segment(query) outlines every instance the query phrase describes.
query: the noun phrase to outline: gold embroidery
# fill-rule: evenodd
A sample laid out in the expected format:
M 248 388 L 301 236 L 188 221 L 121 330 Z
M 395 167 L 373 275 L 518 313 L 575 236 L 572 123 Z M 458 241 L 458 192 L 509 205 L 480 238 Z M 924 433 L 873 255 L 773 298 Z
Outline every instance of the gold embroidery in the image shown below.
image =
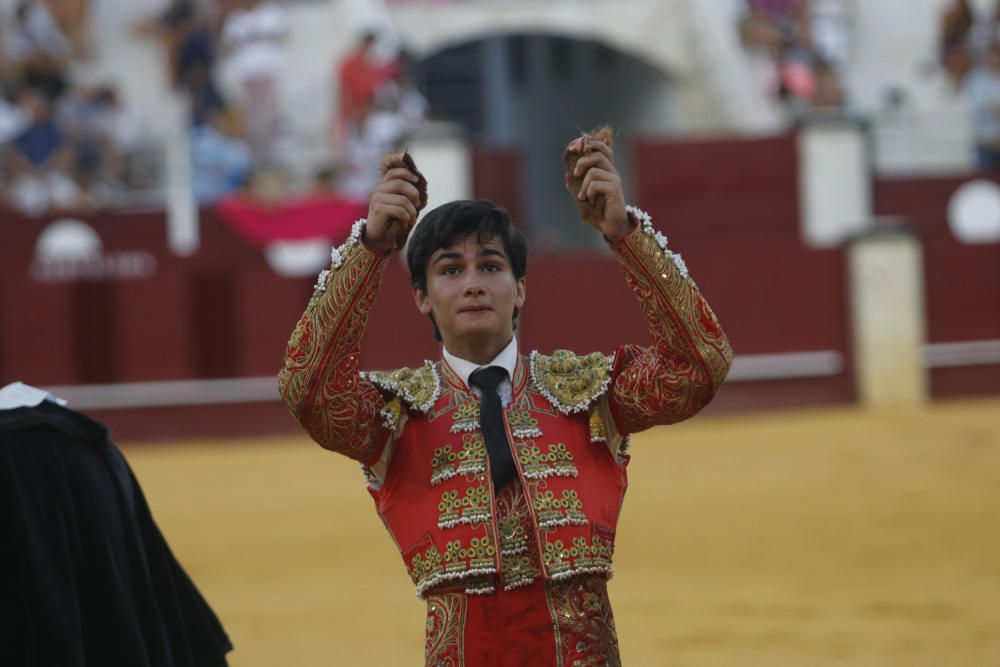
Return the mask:
M 577 492 L 573 490 L 563 490 L 560 497 L 556 497 L 552 491 L 536 491 L 534 497 L 534 506 L 538 520 L 539 528 L 567 525 L 571 524 L 584 525 L 588 523 L 585 515 L 582 510 L 583 506 Z
M 379 391 L 368 382 L 359 381 L 357 366 L 361 338 L 386 265 L 385 261 L 364 249 L 358 241 L 361 227 L 356 225 L 348 242 L 333 252 L 334 261 L 322 281 L 322 290 L 318 290 L 296 325 L 288 344 L 283 366 L 278 376 L 279 391 L 290 412 L 320 445 L 358 460 L 367 460 L 382 442 L 384 416 L 379 414 L 385 402 Z
M 500 497 L 498 497 L 498 519 L 497 523 L 502 557 L 524 553 L 529 547 L 530 521 L 527 528 L 523 520 L 527 511 L 527 505 L 523 493 L 519 493 L 518 504 L 524 503 L 524 508 L 503 505 Z M 512 487 L 519 486 L 515 481 L 508 486 Z M 507 501 L 511 503 L 515 501 Z
M 462 667 L 464 663 L 464 638 L 468 598 L 460 593 L 442 593 L 428 596 L 425 641 L 425 667 Z
M 461 396 L 459 392 L 454 392 L 459 395 L 457 407 L 452 411 L 452 420 L 451 433 L 474 431 L 480 429 L 480 424 L 479 403 L 466 396 Z
M 462 450 L 455 452 L 450 444 L 435 449 L 431 463 L 432 469 L 431 485 L 435 485 L 461 475 L 468 474 L 482 473 L 486 471 L 487 452 L 484 439 L 480 432 L 464 433 Z
M 448 541 L 444 555 L 445 565 L 445 571 L 459 568 L 451 566 L 461 560 L 469 559 L 472 569 L 494 565 L 495 548 L 487 537 L 471 538 L 469 548 L 463 548 L 460 540 Z
M 429 412 L 441 394 L 441 384 L 436 365 L 427 360 L 424 365 L 415 369 L 403 368 L 391 372 L 371 371 L 362 374 L 363 377 L 382 389 L 402 399 L 412 408 L 425 413 Z
M 556 635 L 556 643 L 558 651 L 557 664 L 576 667 L 620 667 L 621 661 L 616 630 L 605 579 L 600 576 L 589 575 L 576 577 L 563 581 L 553 581 L 546 585 L 546 596 Z
M 531 441 L 527 441 L 524 446 L 516 447 L 517 455 L 523 471 L 524 477 L 530 479 L 542 479 L 549 476 L 570 477 L 577 477 L 579 473 L 575 464 L 573 455 L 563 443 L 548 444 L 544 454 L 542 449 Z
M 590 413 L 589 422 L 590 440 L 595 443 L 598 442 L 606 442 L 607 437 L 603 420 L 599 414 L 595 411 Z
M 522 554 L 515 556 L 505 557 L 503 564 L 502 579 L 504 590 L 511 590 L 528 585 L 541 575 L 541 569 L 536 565 L 535 560 L 531 555 Z
M 441 390 L 439 399 L 430 412 L 426 413 L 428 420 L 432 422 L 444 416 L 452 416 L 454 411 L 468 403 L 478 408 L 478 400 L 469 394 L 462 381 L 454 372 L 448 364 L 442 360 L 435 365 L 441 380 Z M 478 416 L 474 425 L 478 429 Z M 468 411 L 471 406 L 466 406 L 463 410 Z M 473 430 L 470 426 L 462 430 Z M 459 429 L 453 429 L 451 433 L 456 433 Z M 451 426 L 455 426 L 454 420 Z
M 574 537 L 571 545 L 567 546 L 562 540 L 547 542 L 544 548 L 544 560 L 551 577 L 557 579 L 570 576 L 577 573 L 597 573 L 610 572 L 614 545 L 610 539 L 594 535 L 589 544 L 585 537 Z
M 550 401 L 536 391 L 525 391 L 518 400 L 516 407 L 519 410 L 530 412 L 533 414 L 541 414 L 549 416 L 557 417 L 562 415 Z
M 416 587 L 418 596 L 442 583 L 459 580 L 463 582 L 475 581 L 477 577 L 496 574 L 496 548 L 491 542 L 489 536 L 471 539 L 467 548 L 463 546 L 461 540 L 454 540 L 447 543 L 444 554 L 433 544 L 413 556 L 406 569 Z
M 416 554 L 407 568 L 411 578 L 418 587 L 424 582 L 442 571 L 442 557 L 436 546 L 432 545 L 426 549 L 423 553 Z
M 568 350 L 557 350 L 550 357 L 533 351 L 530 356 L 531 377 L 536 390 L 543 394 L 561 413 L 568 414 L 584 410 L 607 390 L 610 380 L 610 360 L 607 356 L 597 352 L 584 356 L 578 356 Z
M 518 482 L 511 482 L 497 496 L 497 522 L 501 559 L 502 584 L 504 589 L 508 590 L 529 584 L 542 574 L 535 545 L 530 509 L 527 498 Z
M 512 436 L 516 438 L 539 437 L 543 435 L 539 427 L 538 420 L 534 418 L 528 410 L 520 406 L 513 406 L 508 410 L 507 417 L 507 422 L 510 428 Z
M 673 423 L 690 417 L 708 403 L 726 376 L 732 360 L 732 349 L 713 312 L 696 286 L 681 269 L 683 265 L 675 255 L 666 249 L 666 242 L 653 228 L 647 215 L 636 213 L 643 227 L 611 247 L 622 263 L 628 282 L 641 303 L 654 343 L 654 347 L 625 346 L 619 356 L 613 396 L 626 431 L 637 432 L 658 424 Z
M 458 525 L 484 522 L 490 519 L 490 504 L 491 500 L 489 488 L 485 483 L 475 487 L 468 487 L 463 495 L 456 490 L 445 491 L 442 495 L 438 506 L 439 512 L 438 527 L 443 528 L 450 528 Z
M 402 404 L 399 399 L 392 399 L 386 403 L 380 411 L 383 421 L 383 425 L 391 431 L 395 431 L 399 423 L 403 409 Z

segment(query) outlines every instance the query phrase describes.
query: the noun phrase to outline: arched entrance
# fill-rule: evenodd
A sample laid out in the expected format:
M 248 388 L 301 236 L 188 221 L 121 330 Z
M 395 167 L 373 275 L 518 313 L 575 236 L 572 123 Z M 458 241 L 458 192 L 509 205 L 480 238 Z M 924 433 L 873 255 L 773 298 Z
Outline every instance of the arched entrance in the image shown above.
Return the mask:
M 529 232 L 537 245 L 572 249 L 599 245 L 600 237 L 581 231 L 572 202 L 563 187 L 562 149 L 578 132 L 609 122 L 618 130 L 617 164 L 628 186 L 631 182 L 629 146 L 634 137 L 666 134 L 674 128 L 677 114 L 671 80 L 664 71 L 604 43 L 552 34 L 520 34 L 491 35 L 452 45 L 422 57 L 414 62 L 414 75 L 437 118 L 456 122 L 468 132 L 472 144 L 483 148 L 514 150 L 519 157 L 521 203 L 499 202 L 521 212 L 524 219 L 517 221 Z

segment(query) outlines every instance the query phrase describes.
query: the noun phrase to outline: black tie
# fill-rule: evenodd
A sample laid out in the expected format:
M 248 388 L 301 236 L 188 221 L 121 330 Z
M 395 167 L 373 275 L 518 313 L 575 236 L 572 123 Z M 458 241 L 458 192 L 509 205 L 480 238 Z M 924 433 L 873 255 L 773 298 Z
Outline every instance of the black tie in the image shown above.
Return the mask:
M 516 470 L 506 433 L 501 410 L 501 402 L 498 392 L 498 386 L 507 376 L 507 371 L 501 367 L 492 366 L 475 370 L 469 377 L 469 383 L 481 391 L 480 410 L 480 423 L 487 449 L 491 467 L 491 475 L 495 492 L 500 490 L 516 475 Z

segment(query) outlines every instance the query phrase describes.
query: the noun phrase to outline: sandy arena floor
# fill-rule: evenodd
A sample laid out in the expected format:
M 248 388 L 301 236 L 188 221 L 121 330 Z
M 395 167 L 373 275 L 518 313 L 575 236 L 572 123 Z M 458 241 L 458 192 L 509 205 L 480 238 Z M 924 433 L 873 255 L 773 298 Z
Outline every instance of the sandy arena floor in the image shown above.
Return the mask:
M 610 585 L 625 664 L 680 667 L 832 666 L 913 667 L 991 667 L 1000 665 L 1000 400 L 939 404 L 921 413 L 870 413 L 849 409 L 703 419 L 642 434 L 634 443 L 630 489 L 619 530 L 615 578 Z M 234 667 L 289 667 L 323 665 L 422 665 L 423 605 L 416 599 L 395 548 L 374 511 L 356 464 L 319 449 L 304 438 L 199 442 L 124 447 L 168 540 L 225 624 L 237 648 L 230 658 Z

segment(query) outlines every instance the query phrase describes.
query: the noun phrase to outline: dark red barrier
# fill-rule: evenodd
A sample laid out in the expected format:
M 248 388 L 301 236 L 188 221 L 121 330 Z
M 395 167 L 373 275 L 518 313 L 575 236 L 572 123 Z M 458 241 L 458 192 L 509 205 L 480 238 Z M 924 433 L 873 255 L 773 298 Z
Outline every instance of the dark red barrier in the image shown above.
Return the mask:
M 522 191 L 523 165 L 522 155 L 518 149 L 478 146 L 472 152 L 473 179 L 474 198 L 488 199 L 498 203 L 507 209 L 514 221 L 525 221 L 524 198 Z
M 672 242 L 682 249 L 695 242 L 774 240 L 799 241 L 799 206 L 797 141 L 794 135 L 751 139 L 732 138 L 636 142 L 634 150 L 634 168 L 639 204 L 648 211 L 667 232 Z
M 845 259 L 841 250 L 812 250 L 800 242 L 797 139 L 793 135 L 767 138 L 637 142 L 634 153 L 638 203 L 668 237 L 672 248 L 683 255 L 694 277 L 711 302 L 738 355 L 774 354 L 829 351 L 841 355 L 844 369 L 835 376 L 728 383 L 710 408 L 717 409 L 735 405 L 758 408 L 854 400 L 847 310 Z
M 955 192 L 969 180 L 983 178 L 1000 183 L 1000 177 L 988 174 L 971 174 L 963 177 L 908 179 L 880 179 L 875 186 L 875 204 L 878 215 L 903 217 L 915 228 L 922 242 L 924 259 L 928 339 L 930 343 L 946 343 L 1000 340 L 1000 243 L 972 245 L 958 241 L 948 227 L 948 205 Z M 1000 392 L 1000 364 L 948 368 L 936 368 L 931 372 L 932 391 L 935 396 L 965 396 Z
M 119 347 L 120 369 L 117 382 L 138 382 L 156 380 L 179 380 L 196 376 L 195 353 L 194 349 L 198 342 L 192 335 L 194 319 L 189 274 L 177 269 L 169 269 L 161 272 L 151 281 L 120 281 L 116 286 L 119 309 L 115 322 Z
M 200 250 L 190 258 L 178 258 L 168 251 L 163 213 L 93 214 L 82 218 L 100 237 L 100 254 L 78 279 L 68 280 L 61 266 L 41 266 L 35 253 L 37 237 L 53 220 L 31 220 L 0 214 L 4 242 L 0 246 L 0 384 L 17 379 L 43 386 L 215 378 L 273 376 L 282 362 L 286 341 L 309 297 L 314 278 L 282 278 L 271 270 L 261 249 L 243 240 L 207 211 L 202 216 Z M 840 250 L 810 250 L 799 241 L 796 149 L 791 136 L 763 140 L 639 143 L 635 151 L 638 201 L 686 260 L 692 274 L 713 305 L 739 356 L 828 351 L 841 355 L 843 369 L 827 377 L 727 383 L 711 409 L 782 406 L 853 400 L 845 254 Z M 880 180 L 875 189 L 877 213 L 912 218 L 925 247 L 929 335 L 932 343 L 1000 339 L 1000 244 L 973 247 L 955 241 L 945 223 L 947 201 L 963 179 Z M 649 337 L 638 306 L 613 258 L 607 254 L 533 255 L 519 337 L 523 349 L 612 350 L 623 342 L 647 342 Z M 371 317 L 361 357 L 364 368 L 390 368 L 439 357 L 441 345 L 432 340 L 430 322 L 416 311 L 405 268 L 393 258 Z M 178 413 L 207 422 L 212 414 L 227 415 L 223 429 L 233 429 L 232 408 L 205 406 L 116 413 L 124 424 L 155 423 L 161 436 L 210 432 L 206 422 L 196 427 L 178 422 Z M 995 365 L 937 369 L 931 374 L 935 396 L 1000 391 L 1000 373 Z M 517 210 L 518 157 L 511 154 L 477 161 L 477 195 L 499 199 Z M 279 404 L 252 404 L 253 417 L 240 423 L 261 431 L 294 427 Z M 502 162 L 506 169 L 487 171 Z
M 68 285 L 39 285 L 24 276 L 5 271 L 1 280 L 3 309 L 0 313 L 3 345 L 0 369 L 3 373 L 2 383 L 18 380 L 38 385 L 82 383 L 74 348 L 70 340 L 74 327 L 72 304 L 72 288 Z

